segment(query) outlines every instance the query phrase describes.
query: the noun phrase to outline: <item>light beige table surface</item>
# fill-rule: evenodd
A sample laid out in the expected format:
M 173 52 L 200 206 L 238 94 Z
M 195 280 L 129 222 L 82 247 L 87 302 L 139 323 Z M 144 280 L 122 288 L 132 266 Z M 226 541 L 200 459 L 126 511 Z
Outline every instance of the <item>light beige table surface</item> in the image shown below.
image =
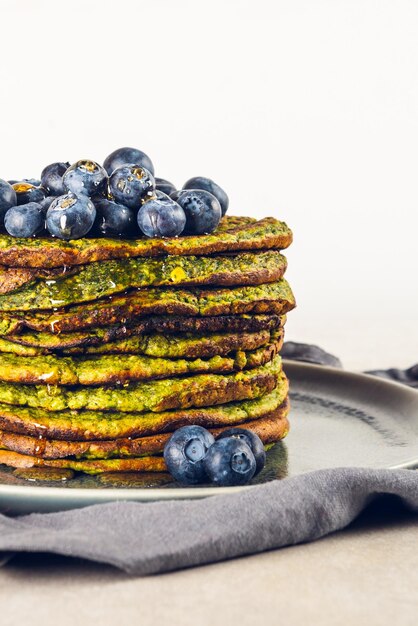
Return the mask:
M 380 511 L 362 518 L 351 528 L 316 542 L 222 563 L 154 577 L 132 578 L 110 567 L 52 557 L 20 558 L 0 570 L 1 626 L 44 625 L 76 626 L 85 623 L 116 626 L 125 624 L 191 626 L 282 624 L 287 625 L 384 626 L 416 626 L 418 611 L 418 528 L 416 516 L 396 511 L 383 524 L 379 521 Z
M 390 509 L 377 505 L 347 529 L 316 542 L 222 563 L 154 577 L 134 578 L 108 566 L 50 556 L 31 556 L 19 557 L 0 570 L 0 626 L 76 626 L 87 623 L 103 626 L 148 625 L 192 626 L 280 624 L 284 626 L 329 626 L 415 626 L 418 622 L 418 517 L 391 505 Z M 349 368 L 354 355 L 350 355 L 347 342 L 339 353 Z M 404 367 L 411 363 L 393 357 L 392 364 Z M 364 359 L 364 369 L 370 364 Z

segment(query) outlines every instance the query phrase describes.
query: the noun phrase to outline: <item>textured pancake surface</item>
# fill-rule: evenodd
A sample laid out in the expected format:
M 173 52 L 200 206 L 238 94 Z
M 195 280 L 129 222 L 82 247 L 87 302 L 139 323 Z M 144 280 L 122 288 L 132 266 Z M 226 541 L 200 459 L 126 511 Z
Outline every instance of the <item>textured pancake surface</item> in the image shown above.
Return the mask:
M 83 238 L 69 241 L 47 238 L 20 239 L 5 235 L 0 235 L 0 265 L 11 267 L 46 268 L 80 265 L 97 261 L 126 258 L 174 255 L 205 255 L 223 252 L 230 252 L 287 248 L 292 243 L 292 233 L 286 224 L 273 218 L 267 218 L 257 221 L 250 218 L 228 216 L 222 219 L 217 231 L 209 235 L 191 236 L 168 239 L 149 239 L 143 238 L 134 240 L 118 239 L 97 239 Z
M 54 312 L 47 311 L 42 313 L 11 313 L 2 315 L 0 322 L 0 335 L 14 334 L 26 328 L 43 332 L 70 332 L 120 323 L 124 324 L 131 323 L 139 318 L 152 315 L 207 316 L 253 314 L 271 314 L 282 315 L 295 308 L 295 300 L 289 285 L 284 278 L 277 282 L 257 286 L 216 289 L 183 289 L 151 288 L 122 296 L 116 296 L 90 303 L 72 306 L 67 309 Z
M 23 454 L 45 459 L 57 459 L 69 457 L 74 457 L 86 459 L 102 459 L 124 457 L 136 457 L 147 455 L 162 454 L 165 444 L 171 436 L 170 432 L 135 438 L 122 438 L 109 440 L 77 441 L 51 439 L 34 437 L 0 430 L 0 448 L 9 450 Z M 288 426 L 283 419 L 288 414 L 288 402 L 286 401 L 275 410 L 256 419 L 235 424 L 256 431 L 266 444 L 281 438 L 286 434 Z M 208 428 L 216 435 L 231 426 L 228 423 L 222 426 Z
M 213 427 L 236 424 L 256 419 L 273 412 L 285 401 L 288 391 L 288 382 L 282 371 L 279 376 L 275 390 L 251 400 L 235 401 L 221 405 L 156 412 L 138 412 L 71 410 L 51 411 L 43 409 L 17 406 L 0 403 L 0 428 L 5 431 L 25 434 L 39 438 L 49 438 L 74 441 L 103 440 L 118 438 L 137 437 L 172 431 L 182 426 L 194 424 Z
M 48 329 L 49 332 L 34 332 L 21 330 L 18 334 L 6 334 L 8 341 L 35 348 L 43 348 L 47 350 L 62 350 L 71 348 L 100 345 L 129 337 L 154 333 L 169 335 L 184 333 L 189 333 L 197 335 L 205 335 L 215 333 L 252 333 L 267 330 L 274 330 L 284 325 L 287 316 L 271 315 L 249 315 L 194 317 L 185 317 L 172 315 L 166 316 L 151 316 L 137 320 L 111 325 L 106 327 L 90 328 L 81 332 L 74 331 L 55 333 L 50 331 L 56 330 L 54 326 Z
M 151 334 L 147 335 L 135 335 L 109 342 L 96 345 L 90 345 L 64 348 L 60 347 L 37 347 L 27 343 L 27 339 L 19 342 L 19 335 L 13 338 L 0 338 L 0 353 L 8 353 L 23 356 L 38 356 L 56 353 L 61 355 L 98 354 L 141 354 L 158 357 L 169 358 L 210 358 L 217 355 L 224 356 L 234 351 L 241 350 L 253 350 L 268 344 L 271 340 L 282 339 L 283 328 L 272 332 L 268 330 L 261 330 L 257 332 L 216 334 L 203 336 L 190 334 L 174 335 Z M 64 336 L 60 335 L 47 335 L 47 343 L 50 336 L 54 340 Z
M 111 387 L 72 387 L 43 385 L 25 385 L 0 382 L 0 402 L 21 406 L 27 406 L 54 411 L 60 411 L 66 409 L 79 409 L 129 412 L 134 410 L 138 412 L 159 411 L 196 406 L 207 406 L 245 399 L 255 398 L 274 389 L 277 384 L 281 369 L 281 359 L 277 355 L 274 360 L 262 366 L 232 374 L 201 374 L 184 378 L 172 378 L 141 383 L 131 383 L 126 385 Z
M 138 258 L 119 261 L 108 261 L 82 266 L 76 274 L 60 276 L 55 279 L 41 280 L 8 294 L 0 295 L 0 311 L 28 311 L 61 307 L 92 301 L 134 288 L 182 285 L 188 286 L 207 285 L 226 286 L 255 285 L 277 281 L 282 277 L 286 268 L 286 258 L 276 251 L 262 253 L 245 253 L 234 256 L 200 257 L 169 257 L 162 259 L 148 259 Z
M 162 456 L 147 456 L 134 458 L 116 459 L 79 460 L 71 459 L 58 459 L 50 460 L 39 457 L 34 457 L 7 450 L 0 450 L 0 463 L 17 468 L 45 467 L 64 468 L 71 469 L 81 472 L 94 474 L 109 471 L 161 472 L 166 472 L 167 470 Z
M 49 269 L 37 268 L 17 268 L 2 266 L 0 266 L 0 294 L 5 294 L 16 290 L 24 286 L 34 283 L 36 279 L 45 279 L 50 280 L 63 275 L 64 274 L 69 274 L 76 273 L 77 269 L 76 267 L 72 268 L 58 268 Z
M 168 378 L 175 376 L 209 372 L 226 373 L 252 368 L 265 364 L 272 360 L 281 347 L 281 341 L 277 340 L 252 351 L 239 350 L 231 356 L 216 355 L 208 359 L 163 358 L 155 356 L 128 354 L 120 354 L 76 357 L 51 355 L 28 358 L 7 354 L 0 354 L 0 380 L 5 382 L 29 384 L 62 385 L 117 385 L 144 380 Z
M 129 471 L 150 472 L 167 472 L 163 456 L 148 456 L 162 450 L 167 437 L 163 435 L 160 441 L 156 440 L 145 442 L 141 451 L 144 456 L 131 456 L 125 455 L 121 458 L 68 458 L 49 459 L 39 456 L 32 456 L 8 450 L 0 450 L 0 462 L 13 467 L 19 468 L 42 467 L 64 468 L 94 474 L 112 471 L 125 472 Z M 287 417 L 287 408 L 283 408 L 283 410 L 254 422 L 246 422 L 245 427 L 259 435 L 264 444 L 274 443 L 287 435 L 289 428 Z M 215 436 L 223 431 L 223 427 L 214 431 Z M 150 450 L 145 452 L 147 446 Z

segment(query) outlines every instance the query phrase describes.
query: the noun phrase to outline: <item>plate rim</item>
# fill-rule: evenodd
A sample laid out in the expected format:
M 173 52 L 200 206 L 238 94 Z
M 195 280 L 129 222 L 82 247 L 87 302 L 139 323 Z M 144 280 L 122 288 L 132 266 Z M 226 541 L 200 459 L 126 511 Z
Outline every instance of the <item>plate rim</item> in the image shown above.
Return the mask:
M 141 502 L 154 501 L 196 499 L 212 496 L 236 493 L 256 487 L 261 485 L 247 485 L 231 487 L 183 487 L 166 489 L 162 488 L 115 488 L 109 489 L 87 488 L 69 488 L 56 486 L 52 487 L 33 485 L 9 485 L 0 483 L 0 497 L 5 496 L 20 498 L 36 501 L 41 500 L 49 501 L 53 500 L 64 503 L 70 501 L 79 502 L 81 506 L 89 504 L 125 500 Z M 377 385 L 387 389 L 395 389 L 404 396 L 413 400 L 418 405 L 418 390 L 398 382 L 368 374 L 293 360 L 283 359 L 284 370 L 296 370 L 302 374 L 311 372 L 317 375 L 345 378 L 369 384 Z M 402 469 L 412 469 L 418 467 L 418 456 L 386 468 L 391 470 Z
M 308 371 L 320 372 L 334 376 L 339 376 L 353 378 L 371 383 L 372 381 L 375 386 L 380 384 L 384 387 L 396 389 L 404 395 L 408 395 L 413 399 L 418 402 L 418 390 L 398 381 L 377 376 L 369 373 L 358 371 L 346 370 L 343 368 L 327 366 L 294 360 L 286 359 L 282 360 L 284 370 L 293 368 Z

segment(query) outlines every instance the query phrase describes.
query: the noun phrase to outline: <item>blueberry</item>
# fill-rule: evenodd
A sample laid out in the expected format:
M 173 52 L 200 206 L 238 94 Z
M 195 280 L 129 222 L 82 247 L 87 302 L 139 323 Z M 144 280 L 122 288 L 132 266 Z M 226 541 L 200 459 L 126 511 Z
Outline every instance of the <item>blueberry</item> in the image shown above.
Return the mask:
M 41 187 L 37 187 L 27 182 L 22 181 L 14 184 L 12 188 L 16 191 L 17 205 L 22 205 L 26 204 L 30 202 L 34 202 L 39 203 L 45 198 L 46 194 L 45 190 Z
M 4 180 L 0 179 L 0 221 L 3 222 L 4 216 L 7 210 L 11 207 L 17 205 L 17 198 L 16 193 L 12 185 Z
M 170 195 L 161 190 L 155 189 L 154 193 L 153 194 L 149 199 L 158 199 L 162 200 L 166 202 L 170 202 L 172 199 Z
M 15 206 L 8 209 L 4 219 L 5 228 L 9 234 L 15 237 L 32 237 L 44 229 L 45 218 L 40 204 L 34 202 L 30 202 L 24 205 Z
M 94 201 L 96 209 L 96 219 L 90 235 L 97 236 L 105 235 L 108 236 L 134 235 L 137 231 L 137 226 L 135 213 L 133 209 L 106 199 L 102 198 Z
M 56 199 L 56 196 L 46 196 L 39 204 L 41 207 L 44 213 L 45 214 L 54 200 Z
M 52 203 L 47 211 L 46 220 L 46 226 L 51 235 L 67 240 L 80 238 L 86 235 L 92 227 L 96 216 L 96 210 L 94 205 L 90 199 L 84 195 L 77 196 L 70 192 L 62 196 L 57 197 Z
M 217 485 L 222 486 L 242 485 L 250 481 L 254 475 L 256 470 L 256 463 L 253 452 L 247 443 L 241 439 L 233 438 L 227 438 L 225 439 L 218 439 L 209 449 L 203 461 L 204 468 L 210 481 Z
M 164 451 L 164 459 L 168 469 L 174 479 L 184 484 L 198 484 L 206 481 L 206 474 L 204 468 L 203 461 L 208 450 L 215 440 L 211 433 L 202 427 L 195 425 L 190 426 L 185 426 L 176 430 L 165 446 Z
M 103 167 L 97 163 L 89 160 L 79 160 L 67 169 L 63 176 L 64 188 L 76 195 L 84 195 L 91 196 L 100 193 L 106 188 L 107 182 L 107 174 Z
M 47 166 L 42 170 L 41 179 L 42 186 L 46 189 L 49 195 L 54 196 L 64 195 L 66 192 L 63 181 L 63 175 L 70 166 L 70 163 L 56 162 Z
M 124 147 L 116 150 L 109 155 L 105 160 L 103 165 L 109 176 L 112 174 L 115 169 L 125 165 L 133 164 L 145 168 L 154 176 L 154 167 L 150 158 L 142 151 L 134 148 Z
M 165 179 L 156 177 L 155 180 L 156 185 L 156 189 L 163 192 L 168 195 L 170 195 L 176 191 L 176 187 L 169 181 Z
M 256 463 L 256 470 L 254 475 L 256 475 L 264 468 L 266 460 L 266 455 L 263 443 L 257 434 L 248 429 L 240 428 L 229 428 L 221 433 L 216 439 L 219 440 L 232 437 L 244 441 L 251 449 L 254 455 Z
M 161 238 L 178 236 L 183 232 L 186 221 L 186 217 L 182 208 L 168 196 L 158 191 L 156 197 L 144 203 L 138 213 L 137 220 L 140 229 L 147 237 L 159 237 Z
M 177 202 L 183 209 L 186 216 L 186 221 L 185 232 L 191 234 L 201 234 L 210 233 L 214 231 L 218 225 L 222 216 L 221 206 L 214 195 L 206 191 L 197 189 L 198 190 L 183 190 L 179 195 Z
M 139 208 L 144 200 L 154 195 L 155 187 L 155 181 L 153 176 L 147 169 L 133 164 L 129 164 L 117 168 L 110 177 L 109 182 L 109 190 L 112 197 L 116 202 L 132 208 Z
M 215 196 L 219 202 L 222 210 L 222 215 L 226 214 L 229 204 L 229 199 L 226 193 L 222 188 L 209 178 L 199 176 L 190 179 L 184 184 L 183 189 L 201 189 L 207 191 Z
M 169 195 L 171 199 L 172 199 L 176 202 L 178 202 L 178 200 L 181 194 L 185 192 L 185 190 L 175 190 L 175 191 L 170 193 Z

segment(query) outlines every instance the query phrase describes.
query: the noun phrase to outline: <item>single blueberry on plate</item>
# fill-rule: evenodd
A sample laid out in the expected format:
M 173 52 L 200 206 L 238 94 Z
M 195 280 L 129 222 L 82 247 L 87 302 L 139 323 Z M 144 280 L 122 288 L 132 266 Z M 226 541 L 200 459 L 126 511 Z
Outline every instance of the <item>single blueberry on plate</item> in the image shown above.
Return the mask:
M 254 475 L 256 470 L 256 463 L 254 455 L 248 444 L 243 440 L 236 438 L 227 438 L 225 439 L 218 439 L 209 449 L 203 461 L 204 468 L 210 481 L 219 486 L 225 486 L 242 485 L 248 483 Z
M 217 228 L 222 216 L 221 206 L 215 196 L 205 190 L 183 190 L 179 195 L 177 201 L 184 211 L 186 216 L 186 220 L 185 233 L 190 234 L 198 234 L 196 235 L 211 233 Z
M 39 203 L 45 198 L 46 194 L 45 190 L 41 187 L 37 187 L 27 182 L 22 181 L 14 184 L 12 188 L 16 191 L 17 205 L 22 205 L 26 204 L 30 202 L 34 202 Z
M 94 161 L 86 160 L 79 160 L 68 168 L 63 175 L 63 183 L 66 190 L 76 195 L 85 195 L 90 196 L 100 194 L 106 187 L 108 178 L 105 169 Z
M 0 179 L 0 221 L 3 222 L 4 216 L 7 210 L 11 207 L 17 205 L 17 198 L 16 193 L 12 185 L 4 180 Z
M 164 451 L 164 459 L 168 469 L 174 479 L 183 484 L 196 484 L 206 482 L 206 474 L 204 468 L 203 461 L 207 452 L 215 441 L 213 435 L 208 431 L 202 427 L 195 425 L 190 426 L 185 426 L 175 431 L 165 446 Z
M 153 176 L 149 170 L 134 164 L 130 164 L 119 167 L 115 170 L 110 177 L 109 182 L 109 191 L 112 198 L 115 202 L 122 204 L 131 208 L 139 208 L 143 201 L 154 196 L 155 186 L 155 181 Z
M 93 236 L 132 236 L 136 234 L 138 230 L 135 213 L 133 209 L 103 198 L 97 198 L 94 202 L 96 210 L 96 218 L 90 235 Z
M 31 237 L 43 230 L 45 222 L 45 216 L 39 203 L 30 202 L 24 205 L 16 206 L 9 208 L 5 215 L 4 222 L 5 228 L 8 233 L 14 237 Z
M 184 184 L 183 189 L 201 189 L 207 191 L 215 196 L 219 202 L 222 210 L 222 215 L 226 214 L 229 204 L 229 200 L 228 196 L 224 190 L 217 184 L 209 178 L 198 176 L 190 179 Z
M 46 189 L 50 196 L 58 196 L 66 193 L 66 189 L 63 182 L 63 176 L 68 168 L 70 167 L 70 163 L 56 162 L 47 166 L 42 170 L 41 177 L 41 182 L 44 189 Z
M 254 475 L 256 475 L 264 468 L 266 460 L 266 455 L 263 443 L 258 435 L 249 429 L 239 428 L 230 428 L 220 433 L 216 440 L 219 440 L 231 437 L 245 441 L 251 449 L 254 455 L 256 463 L 256 470 Z
M 143 167 L 154 175 L 154 167 L 150 158 L 143 152 L 135 148 L 123 147 L 116 150 L 106 157 L 103 165 L 109 176 L 113 173 L 114 170 L 124 165 L 134 164 L 138 166 Z
M 186 221 L 185 213 L 181 207 L 169 197 L 157 190 L 156 197 L 149 200 L 143 204 L 138 213 L 137 218 L 138 225 L 143 234 L 149 237 L 157 237 L 161 238 L 174 237 L 179 235 L 183 232 Z
M 169 181 L 165 179 L 156 177 L 155 180 L 156 185 L 156 189 L 163 192 L 168 195 L 170 195 L 176 191 L 176 187 Z
M 84 195 L 77 196 L 70 192 L 62 196 L 57 197 L 52 203 L 47 211 L 46 220 L 46 226 L 51 235 L 67 240 L 76 239 L 84 236 L 89 232 L 93 225 L 96 215 L 96 210 L 94 205 L 90 199 Z

